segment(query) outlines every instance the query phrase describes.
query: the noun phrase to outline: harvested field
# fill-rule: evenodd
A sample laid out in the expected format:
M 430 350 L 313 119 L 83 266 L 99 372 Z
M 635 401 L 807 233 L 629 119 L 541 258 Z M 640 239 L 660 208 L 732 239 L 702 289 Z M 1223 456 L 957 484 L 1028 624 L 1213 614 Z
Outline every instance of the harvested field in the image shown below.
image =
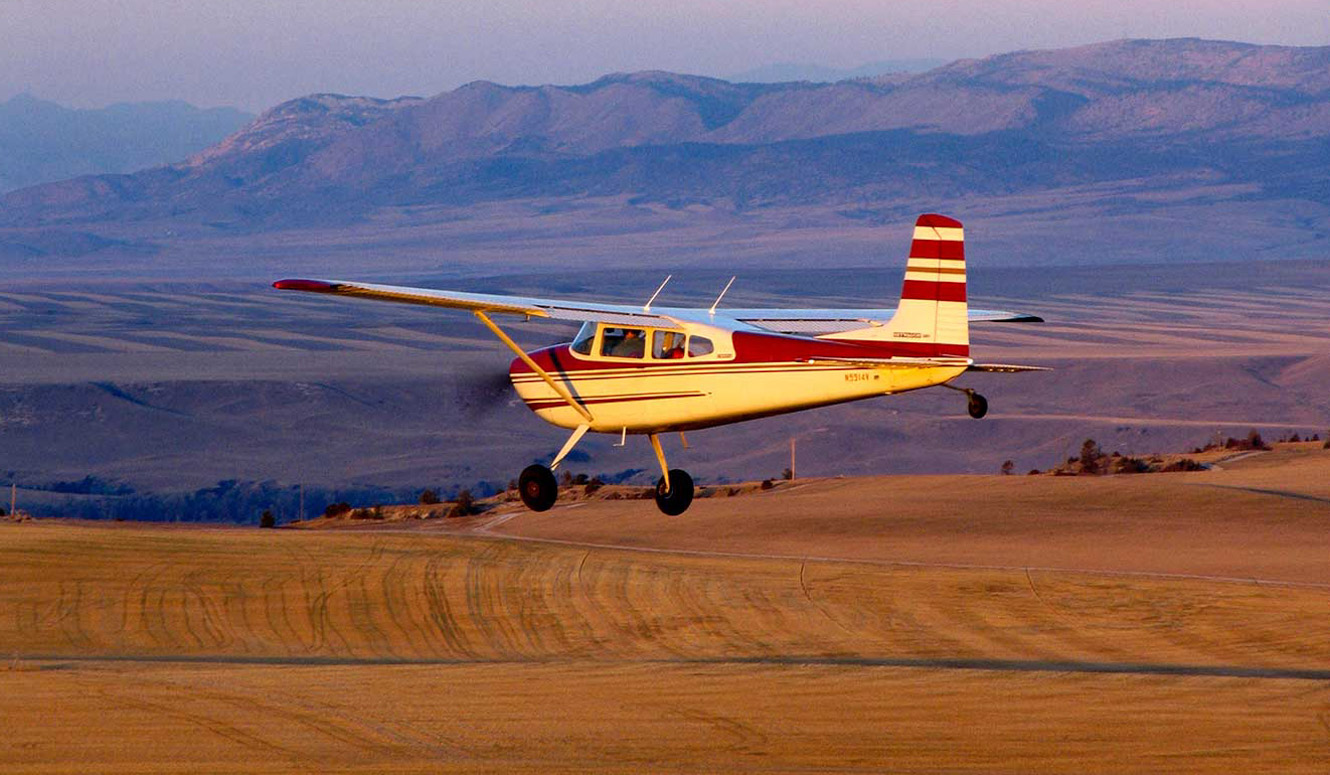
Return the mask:
M 1088 479 L 1021 477 L 1017 488 L 998 478 L 899 477 L 824 483 L 748 497 L 702 501 L 684 517 L 667 521 L 646 502 L 583 503 L 550 514 L 439 521 L 447 530 L 270 531 L 29 522 L 0 528 L 0 704 L 9 742 L 0 752 L 5 772 L 569 771 L 1323 772 L 1330 750 L 1330 579 L 1322 488 L 1330 455 L 1303 445 L 1241 460 L 1212 473 Z M 1004 510 L 993 516 L 968 482 L 984 484 Z M 800 518 L 814 494 L 827 509 L 813 523 Z M 1193 535 L 1198 552 L 1169 542 Z

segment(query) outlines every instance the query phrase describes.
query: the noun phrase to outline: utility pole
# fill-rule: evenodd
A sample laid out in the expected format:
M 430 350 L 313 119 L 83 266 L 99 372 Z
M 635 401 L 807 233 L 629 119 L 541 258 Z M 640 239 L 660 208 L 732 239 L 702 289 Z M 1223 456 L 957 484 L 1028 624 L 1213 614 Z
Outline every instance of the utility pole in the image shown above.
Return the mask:
M 790 480 L 793 481 L 796 475 L 796 470 L 795 466 L 796 460 L 796 438 L 791 436 L 790 443 Z
M 304 510 L 304 497 L 303 482 L 299 486 L 299 503 L 298 520 L 303 522 L 305 513 Z
M 15 517 L 16 503 L 16 484 L 11 482 L 11 507 L 9 511 L 11 518 Z

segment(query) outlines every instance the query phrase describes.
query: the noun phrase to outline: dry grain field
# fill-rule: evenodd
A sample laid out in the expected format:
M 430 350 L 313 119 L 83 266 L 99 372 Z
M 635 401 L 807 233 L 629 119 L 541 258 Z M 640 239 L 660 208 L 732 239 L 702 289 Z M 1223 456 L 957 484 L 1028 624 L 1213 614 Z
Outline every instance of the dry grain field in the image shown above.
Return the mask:
M 276 531 L 30 522 L 0 526 L 1 771 L 14 773 L 159 772 L 1326 772 L 1330 748 L 1330 453 L 1305 443 L 1227 463 L 1210 472 L 1094 478 L 959 476 L 815 480 L 752 496 L 702 500 L 677 520 L 661 517 L 649 501 L 577 502 L 542 515 L 509 512 L 372 530 Z

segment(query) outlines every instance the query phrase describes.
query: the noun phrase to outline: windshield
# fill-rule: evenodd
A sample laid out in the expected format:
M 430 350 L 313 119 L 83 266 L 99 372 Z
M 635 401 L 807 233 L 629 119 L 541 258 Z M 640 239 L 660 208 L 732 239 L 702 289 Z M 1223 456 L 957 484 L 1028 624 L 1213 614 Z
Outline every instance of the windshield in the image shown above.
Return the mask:
M 571 349 L 575 352 L 584 355 L 590 355 L 592 350 L 596 329 L 596 323 L 588 321 L 583 324 L 574 339 Z

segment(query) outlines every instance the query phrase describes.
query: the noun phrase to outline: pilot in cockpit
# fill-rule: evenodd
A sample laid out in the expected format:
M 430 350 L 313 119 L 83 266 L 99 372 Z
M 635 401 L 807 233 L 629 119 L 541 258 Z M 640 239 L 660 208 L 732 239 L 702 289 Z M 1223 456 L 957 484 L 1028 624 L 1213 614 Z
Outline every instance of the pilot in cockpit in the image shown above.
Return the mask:
M 627 328 L 623 329 L 616 329 L 606 328 L 603 333 L 602 355 L 617 357 L 643 358 L 645 354 L 645 341 L 644 332 L 640 329 Z

